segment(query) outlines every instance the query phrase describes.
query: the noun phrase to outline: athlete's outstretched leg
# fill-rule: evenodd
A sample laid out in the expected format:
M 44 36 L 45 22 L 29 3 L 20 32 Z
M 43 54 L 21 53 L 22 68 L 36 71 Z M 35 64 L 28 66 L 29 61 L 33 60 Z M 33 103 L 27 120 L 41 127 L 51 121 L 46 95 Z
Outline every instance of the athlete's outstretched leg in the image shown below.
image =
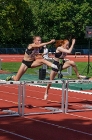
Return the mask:
M 19 81 L 22 76 L 26 71 L 28 69 L 26 65 L 22 63 L 16 75 L 14 76 L 10 76 L 6 78 L 6 81 L 12 80 L 17 81 Z
M 31 66 L 33 68 L 40 66 L 43 64 L 45 64 L 50 67 L 56 69 L 58 69 L 58 66 L 50 62 L 45 59 L 38 59 L 34 61 Z
M 63 66 L 62 69 L 65 69 L 71 66 L 72 66 L 73 69 L 78 79 L 82 79 L 86 78 L 86 76 L 80 75 L 78 71 L 78 69 L 74 61 L 69 61 L 71 60 L 67 61 L 66 61 Z

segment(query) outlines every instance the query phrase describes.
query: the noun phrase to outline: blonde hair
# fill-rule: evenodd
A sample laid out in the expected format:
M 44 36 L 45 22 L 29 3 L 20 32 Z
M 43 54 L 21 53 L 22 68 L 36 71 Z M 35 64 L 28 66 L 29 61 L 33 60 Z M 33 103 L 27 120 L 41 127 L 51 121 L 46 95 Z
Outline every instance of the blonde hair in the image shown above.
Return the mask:
M 42 38 L 39 36 L 34 36 L 33 39 L 34 40 L 37 38 Z
M 66 42 L 70 42 L 66 39 L 62 40 L 56 40 L 55 46 L 58 47 L 63 46 Z

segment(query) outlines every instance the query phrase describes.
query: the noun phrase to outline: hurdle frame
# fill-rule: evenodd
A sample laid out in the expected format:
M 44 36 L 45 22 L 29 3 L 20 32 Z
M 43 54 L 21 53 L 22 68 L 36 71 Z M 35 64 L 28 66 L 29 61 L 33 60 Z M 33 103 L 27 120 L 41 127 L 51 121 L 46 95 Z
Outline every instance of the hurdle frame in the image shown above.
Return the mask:
M 74 112 L 85 111 L 92 110 L 92 106 L 88 106 L 87 108 L 83 109 L 75 109 L 77 110 L 73 109 L 75 110 L 68 109 L 68 95 L 69 83 L 92 83 L 92 80 L 46 80 L 30 81 L 10 81 L 0 80 L 0 84 L 5 85 L 9 85 L 13 84 L 14 85 L 18 85 L 18 112 L 12 111 L 10 111 L 10 114 L 8 114 L 0 115 L 0 117 L 16 116 L 22 116 L 35 115 L 48 114 L 63 113 Z M 43 84 L 48 84 L 48 83 L 50 84 L 55 83 L 55 84 L 57 83 L 62 84 L 62 88 L 61 105 L 60 109 L 51 107 L 49 108 L 48 106 L 48 110 L 50 111 L 38 112 L 25 113 L 24 108 L 25 110 L 25 99 L 26 91 L 25 89 L 26 85 Z M 46 109 L 45 107 L 44 109 Z
M 69 105 L 68 98 L 68 93 L 69 89 L 68 91 L 69 87 L 69 83 L 84 83 L 82 82 L 87 83 L 92 83 L 92 81 L 90 80 L 66 80 L 66 90 L 65 95 L 66 93 L 65 100 L 65 114 L 68 113 L 75 112 L 79 112 L 88 111 L 92 110 L 92 106 L 87 107 L 88 106 L 84 106 L 86 107 L 88 108 L 80 109 L 75 109 L 77 110 L 73 109 L 75 110 L 71 109 L 68 109 L 68 103 Z
M 3 85 L 13 85 L 11 84 L 16 85 L 18 85 L 18 111 L 16 112 L 17 111 L 8 110 L 4 110 L 1 112 L 5 112 L 8 114 L 4 114 L 0 115 L 0 119 L 2 117 L 11 117 L 18 116 L 22 116 L 22 107 L 21 109 L 22 105 L 22 102 L 23 98 L 22 100 L 23 94 L 23 86 L 21 82 L 19 81 L 10 81 L 0 80 L 0 84 Z
M 64 109 L 65 95 L 65 85 L 66 81 L 64 80 L 41 80 L 37 81 L 25 81 L 23 85 L 23 90 L 24 88 L 23 93 L 22 108 L 22 116 L 35 115 L 49 114 L 64 113 Z M 28 85 L 32 84 L 30 85 L 35 84 L 46 84 L 48 83 L 52 84 L 50 83 L 61 83 L 62 85 L 62 93 L 61 104 L 61 108 L 59 109 L 51 107 L 45 108 L 43 108 L 50 111 L 39 112 L 35 112 L 25 113 L 24 109 L 25 107 L 25 95 L 26 93 L 25 86 Z
M 76 55 L 80 55 L 81 57 L 81 52 L 77 51 L 79 52 L 75 52 L 75 58 L 79 57 Z

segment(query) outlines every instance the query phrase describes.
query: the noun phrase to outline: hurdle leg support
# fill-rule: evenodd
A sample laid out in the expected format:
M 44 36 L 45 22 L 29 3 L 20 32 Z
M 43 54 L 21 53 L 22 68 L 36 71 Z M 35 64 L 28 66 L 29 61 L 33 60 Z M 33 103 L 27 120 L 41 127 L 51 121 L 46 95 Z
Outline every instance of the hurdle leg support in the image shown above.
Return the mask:
M 65 97 L 66 95 L 65 100 L 65 113 L 67 113 L 68 109 L 68 90 L 69 84 L 67 80 L 66 83 L 66 93 Z
M 22 112 L 21 108 L 22 100 L 22 88 L 20 83 L 18 86 L 18 111 L 16 112 L 17 111 L 7 110 L 6 110 L 1 111 L 8 114 L 0 115 L 0 117 L 10 117 L 17 116 L 21 116 Z
M 83 80 L 75 80 L 77 81 L 66 80 L 66 92 L 65 96 L 66 94 L 65 101 L 65 113 L 73 112 L 77 112 L 90 111 L 92 110 L 92 106 L 90 105 L 84 105 L 82 106 L 78 109 L 69 109 L 68 106 L 69 105 L 68 96 L 69 92 L 68 94 L 69 84 L 70 83 L 75 83 L 73 82 L 77 83 L 80 82 L 78 83 L 82 83 L 83 81 Z M 88 82 L 89 84 L 89 81 L 86 80 L 86 84 Z M 85 81 L 84 79 L 84 81 L 84 83 Z
M 32 112 L 26 113 L 24 112 L 25 104 L 25 100 L 26 96 L 25 98 L 26 90 L 25 92 L 26 81 L 25 84 L 23 86 L 22 91 L 23 89 L 22 100 L 22 116 L 35 115 L 46 114 L 50 114 L 63 113 L 65 112 L 64 103 L 65 105 L 65 83 L 67 82 L 63 81 L 60 83 L 62 83 L 62 87 L 61 96 L 61 102 L 60 100 L 61 105 L 60 108 L 52 107 L 47 107 L 41 108 L 46 110 L 48 111 L 36 112 Z

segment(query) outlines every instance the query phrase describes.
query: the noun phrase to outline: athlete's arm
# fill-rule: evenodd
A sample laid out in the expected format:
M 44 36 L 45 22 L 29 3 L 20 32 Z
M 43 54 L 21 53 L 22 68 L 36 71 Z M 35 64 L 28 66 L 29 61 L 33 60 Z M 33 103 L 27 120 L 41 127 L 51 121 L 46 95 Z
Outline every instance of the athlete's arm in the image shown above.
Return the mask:
M 39 44 L 38 45 L 33 43 L 34 44 L 30 44 L 31 47 L 34 48 L 39 48 L 45 45 L 48 45 L 55 42 L 55 39 L 52 39 L 51 41 Z
M 64 49 L 63 47 L 59 47 L 58 46 L 57 51 L 62 52 L 64 52 L 70 54 L 71 53 L 75 43 L 75 39 L 73 39 L 72 42 L 72 44 L 70 48 L 68 49 Z

